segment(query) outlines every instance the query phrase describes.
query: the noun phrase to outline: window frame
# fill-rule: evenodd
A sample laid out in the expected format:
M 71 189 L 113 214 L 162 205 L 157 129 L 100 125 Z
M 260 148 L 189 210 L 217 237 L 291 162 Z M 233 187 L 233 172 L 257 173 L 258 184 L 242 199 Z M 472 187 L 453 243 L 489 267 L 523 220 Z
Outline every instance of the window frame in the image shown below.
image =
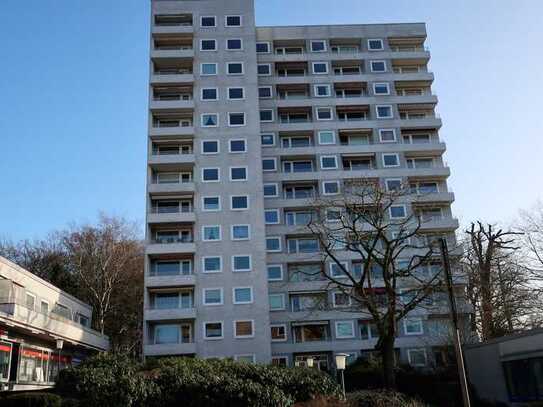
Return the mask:
M 265 209 L 264 212 L 265 216 L 264 217 L 265 225 L 276 225 L 281 224 L 281 216 L 280 209 L 276 208 L 271 208 L 273 209 Z M 274 223 L 267 222 L 266 217 L 266 212 L 274 212 L 277 216 L 277 222 L 272 222 Z
M 224 305 L 224 291 L 223 287 L 204 287 L 206 288 L 202 288 L 202 305 L 205 306 L 220 306 Z M 206 300 L 206 292 L 211 291 L 217 291 L 215 290 L 219 290 L 220 294 L 220 302 L 218 303 L 207 303 Z
M 335 338 L 338 339 L 351 339 L 356 337 L 356 334 L 353 320 L 343 320 L 341 321 L 335 321 L 334 324 Z M 338 326 L 341 324 L 348 324 L 351 326 L 351 330 L 352 334 L 350 335 L 339 335 L 338 330 Z
M 331 84 L 315 84 L 314 83 L 313 88 L 314 97 L 319 98 L 324 98 L 331 97 Z M 316 90 L 320 87 L 325 87 L 327 90 L 327 94 L 325 95 L 319 95 L 318 91 Z
M 231 234 L 230 234 L 232 242 L 233 241 L 247 241 L 251 239 L 251 225 L 249 224 L 232 224 L 230 230 L 231 230 Z M 234 235 L 234 227 L 241 227 L 239 226 L 247 227 L 247 237 L 245 238 L 235 238 Z
M 375 105 L 375 110 L 376 118 L 379 119 L 393 119 L 394 117 L 394 115 L 393 106 L 388 104 L 378 104 L 380 105 Z M 380 116 L 379 109 L 380 108 L 385 108 L 385 107 L 390 109 L 390 116 Z
M 201 208 L 202 212 L 220 212 L 222 209 L 221 203 L 221 199 L 220 195 L 215 195 L 211 196 L 202 196 L 201 199 Z M 205 209 L 205 199 L 208 198 L 218 198 L 218 209 Z
M 332 107 L 324 106 L 316 106 L 315 109 L 315 117 L 317 121 L 333 121 L 334 119 L 334 112 Z M 324 118 L 324 119 L 319 117 L 319 110 L 325 110 L 323 109 L 328 109 L 330 113 L 330 118 Z
M 255 334 L 255 320 L 251 319 L 244 319 L 240 320 L 233 320 L 233 328 L 234 338 L 237 339 L 243 339 L 254 338 Z M 251 334 L 249 335 L 237 335 L 236 323 L 238 323 L 239 322 L 250 322 L 251 324 Z
M 232 301 L 233 305 L 246 305 L 253 304 L 254 302 L 254 296 L 253 287 L 251 286 L 239 286 L 237 287 L 233 287 L 232 290 Z M 244 290 L 249 288 L 250 296 L 251 297 L 249 301 L 236 301 L 236 291 L 238 289 L 242 289 Z
M 230 154 L 243 154 L 247 153 L 247 139 L 245 138 L 237 138 L 235 139 L 231 139 L 228 141 L 229 151 Z M 242 151 L 232 151 L 232 147 L 231 142 L 233 141 L 243 141 L 244 143 L 244 150 Z
M 271 123 L 275 121 L 275 113 L 273 108 L 271 109 L 259 109 L 259 121 L 262 123 Z M 267 120 L 262 120 L 261 116 L 262 112 L 271 112 L 271 119 Z
M 201 241 L 204 242 L 218 242 L 222 241 L 222 225 L 202 225 L 201 228 Z M 218 235 L 219 235 L 218 239 L 206 239 L 205 236 L 205 229 L 208 228 L 217 228 L 218 226 Z
M 264 195 L 264 198 L 275 198 L 279 197 L 279 184 L 277 183 L 264 183 L 262 187 L 269 186 L 273 185 L 275 188 L 276 194 L 274 195 Z
M 276 147 L 276 134 L 274 133 L 260 133 L 260 143 L 262 148 Z M 272 144 L 262 144 L 262 137 L 264 136 L 271 136 L 272 140 Z
M 272 64 L 270 63 L 258 63 L 257 66 L 257 76 L 272 76 Z M 263 74 L 263 73 L 258 72 L 258 68 L 261 66 L 267 66 L 268 68 L 268 73 Z
M 258 86 L 258 98 L 261 99 L 272 99 L 273 97 L 273 86 Z M 265 96 L 265 97 L 260 96 L 260 91 L 261 89 L 265 89 L 269 90 L 269 96 Z
M 372 88 L 373 88 L 373 92 L 375 96 L 388 96 L 391 94 L 390 91 L 390 84 L 387 82 L 374 82 Z M 376 89 L 379 86 L 385 86 L 386 88 L 386 92 L 384 93 L 378 93 Z
M 202 28 L 206 29 L 211 28 L 216 28 L 217 26 L 217 17 L 214 15 L 201 15 L 200 18 L 199 23 L 199 27 Z M 213 18 L 214 22 L 214 25 L 202 25 L 202 22 L 204 18 Z
M 218 48 L 217 45 L 217 39 L 213 38 L 203 38 L 199 40 L 199 51 L 202 52 L 217 52 Z M 213 41 L 215 45 L 214 49 L 203 49 L 203 43 L 207 41 Z
M 218 113 L 201 113 L 200 118 L 200 127 L 205 128 L 215 128 L 219 127 L 220 119 L 220 114 Z M 216 124 L 214 125 L 205 125 L 204 122 L 204 116 L 215 116 L 216 118 Z
M 282 252 L 282 240 L 281 236 L 266 236 L 265 240 L 266 242 L 266 252 L 269 253 L 278 253 Z M 278 244 L 278 249 L 274 250 L 268 250 L 267 248 L 267 244 L 268 240 L 273 240 L 271 239 L 278 241 L 279 245 Z
M 424 335 L 424 328 L 423 319 L 419 317 L 407 317 L 402 320 L 404 331 L 404 335 L 407 336 L 419 336 Z M 420 329 L 415 332 L 408 332 L 407 325 L 410 323 L 417 323 Z
M 379 139 L 381 143 L 393 143 L 397 142 L 397 140 L 396 129 L 392 128 L 385 128 L 383 129 L 379 129 L 378 131 L 379 135 Z M 394 140 L 384 140 L 382 134 L 387 131 L 392 131 L 392 132 L 394 136 Z
M 383 168 L 397 168 L 401 166 L 400 159 L 400 157 L 398 153 L 384 153 L 381 155 Z M 387 156 L 395 156 L 396 160 L 396 164 L 394 165 L 387 165 L 385 162 L 385 157 Z
M 327 41 L 323 39 L 324 40 L 310 40 L 310 51 L 313 53 L 323 53 L 328 51 Z M 313 43 L 322 43 L 324 46 L 323 50 L 314 50 L 313 47 Z
M 204 321 L 203 324 L 203 339 L 206 340 L 223 340 L 224 338 L 224 321 Z M 205 334 L 207 333 L 206 326 L 209 324 L 220 324 L 221 326 L 221 336 L 219 337 L 209 337 Z
M 321 145 L 334 145 L 337 143 L 336 136 L 336 132 L 332 130 L 321 130 L 317 132 L 318 144 Z M 331 143 L 326 143 L 322 142 L 321 138 L 321 134 L 324 133 L 331 133 L 333 138 L 333 142 Z
M 245 112 L 227 112 L 227 123 L 228 127 L 245 127 L 247 124 L 247 116 Z M 243 124 L 231 124 L 231 115 L 235 115 L 237 114 L 243 114 Z
M 368 39 L 367 40 L 367 47 L 368 51 L 372 52 L 379 51 L 383 51 L 384 49 L 384 43 L 383 39 L 375 38 L 370 38 Z M 378 41 L 380 44 L 380 48 L 371 48 L 370 44 L 374 41 Z
M 203 62 L 201 63 L 200 64 L 200 76 L 217 76 L 218 74 L 218 63 L 208 62 Z M 215 73 L 213 74 L 209 74 L 203 73 L 203 66 L 205 65 L 213 65 L 215 68 Z
M 235 100 L 233 101 L 241 100 L 245 100 L 245 87 L 238 86 L 234 86 L 232 87 L 227 87 L 227 100 Z M 230 91 L 235 89 L 241 89 L 242 93 L 242 97 L 240 98 L 232 98 L 230 95 Z
M 287 310 L 286 309 L 286 303 L 285 294 L 283 293 L 270 293 L 269 295 L 268 293 L 269 301 L 270 303 L 270 297 L 281 297 L 282 299 L 282 307 L 280 308 L 271 308 L 271 304 L 269 308 L 270 312 L 281 311 Z
M 341 185 L 339 180 L 326 180 L 322 181 L 322 194 L 326 196 L 332 196 L 341 194 Z M 335 183 L 338 187 L 338 192 L 336 193 L 327 193 L 326 190 L 325 184 L 327 184 L 328 183 Z
M 235 37 L 237 38 L 226 38 L 225 41 L 225 50 L 231 52 L 237 52 L 244 51 L 244 45 L 243 38 L 239 38 Z M 239 40 L 240 42 L 240 48 L 229 48 L 228 42 L 232 40 Z
M 394 190 L 389 188 L 388 182 L 391 181 L 395 182 L 399 181 L 400 183 L 400 187 L 401 187 L 403 183 L 403 179 L 401 178 L 385 178 L 384 181 L 385 186 L 385 190 L 388 192 L 394 192 Z
M 215 183 L 220 182 L 221 176 L 220 171 L 220 167 L 202 167 L 201 170 L 201 182 L 204 183 Z M 217 170 L 217 179 L 210 180 L 206 180 L 204 176 L 205 169 L 206 170 Z
M 288 341 L 288 331 L 287 324 L 270 324 L 270 334 L 271 342 L 284 342 Z M 272 328 L 283 328 L 284 332 L 284 338 L 278 339 L 274 339 L 271 332 Z
M 428 364 L 428 357 L 426 348 L 410 348 L 412 349 L 407 349 L 407 355 L 410 366 L 417 367 L 426 367 Z M 421 352 L 421 350 L 424 354 L 425 360 L 425 364 L 413 364 L 412 359 L 411 352 Z
M 407 206 L 404 204 L 398 204 L 396 205 L 392 205 L 388 208 L 389 216 L 390 219 L 405 219 L 407 216 Z M 397 216 L 392 216 L 392 208 L 396 208 L 398 207 L 402 207 L 404 211 L 404 216 L 399 217 Z
M 334 275 L 332 269 L 333 271 L 334 266 L 338 266 L 336 262 L 329 262 L 328 265 L 328 272 L 330 277 L 336 279 L 343 279 L 348 277 L 348 274 L 338 275 Z M 339 261 L 342 265 L 347 271 L 347 273 L 350 273 L 349 262 L 345 261 Z
M 313 75 L 328 75 L 330 70 L 329 67 L 329 65 L 327 61 L 312 61 L 311 64 L 311 71 Z M 326 71 L 324 72 L 316 72 L 315 69 L 315 65 L 319 65 L 317 64 L 322 64 L 326 67 Z
M 203 256 L 201 257 L 202 269 L 202 273 L 205 274 L 212 274 L 221 273 L 223 270 L 223 265 L 222 256 Z M 218 271 L 206 271 L 205 264 L 205 260 L 208 259 L 219 259 L 219 267 Z
M 324 171 L 331 170 L 337 170 L 338 168 L 338 160 L 336 155 L 320 155 L 319 158 L 320 169 Z M 323 159 L 327 159 L 329 158 L 333 158 L 335 163 L 336 164 L 332 167 L 325 167 L 323 164 Z
M 229 76 L 241 76 L 245 74 L 244 62 L 242 61 L 230 61 L 226 63 L 226 75 Z M 230 66 L 234 64 L 240 64 L 241 68 L 241 72 L 239 73 L 231 73 L 230 70 Z
M 229 169 L 229 181 L 232 182 L 247 182 L 248 180 L 248 166 L 230 166 Z M 232 174 L 232 170 L 234 170 L 235 169 L 244 169 L 245 171 L 245 178 L 243 179 L 233 179 Z
M 262 171 L 265 172 L 276 172 L 278 171 L 277 162 L 277 157 L 264 157 L 266 158 L 262 158 Z M 264 166 L 264 161 L 274 162 L 274 168 L 272 169 L 265 169 Z
M 272 282 L 283 281 L 284 277 L 283 265 L 281 264 L 267 264 L 266 267 L 267 276 L 267 280 L 268 282 Z M 268 268 L 272 267 L 278 267 L 280 271 L 281 277 L 279 278 L 275 278 L 271 279 L 269 278 L 268 269 Z
M 375 73 L 386 73 L 387 71 L 387 67 L 386 60 L 371 60 L 370 63 L 370 72 Z M 384 69 L 382 70 L 378 70 L 374 69 L 374 63 L 383 63 L 384 67 Z
M 232 27 L 243 27 L 243 15 L 231 14 L 227 15 L 225 15 L 224 25 L 229 28 Z M 228 18 L 231 17 L 239 17 L 240 23 L 239 25 L 229 25 L 228 22 Z
M 201 140 L 201 154 L 204 155 L 215 155 L 220 154 L 220 140 L 216 139 L 210 139 L 206 140 Z M 213 152 L 205 152 L 204 145 L 206 143 L 216 143 L 217 147 L 217 151 Z
M 250 209 L 250 195 L 246 194 L 242 194 L 244 195 L 230 195 L 230 210 L 233 211 L 245 211 Z M 234 208 L 233 205 L 233 198 L 237 198 L 238 197 L 246 197 L 247 199 L 247 207 L 245 208 Z
M 352 297 L 349 295 L 343 292 L 339 291 L 333 291 L 332 294 L 332 304 L 333 308 L 346 308 L 352 306 Z M 337 294 L 346 295 L 349 301 L 350 302 L 346 305 L 341 305 L 336 302 L 336 295 L 339 295 Z
M 271 42 L 269 41 L 257 41 L 255 45 L 255 49 L 257 54 L 259 53 L 264 54 L 270 54 L 271 52 Z M 267 51 L 263 52 L 264 51 L 258 51 L 258 45 L 262 45 L 260 44 L 266 44 L 267 46 Z
M 253 270 L 252 265 L 253 265 L 252 260 L 252 255 L 248 254 L 237 254 L 231 256 L 231 270 L 233 273 L 237 273 L 250 272 Z M 239 257 L 248 257 L 249 261 L 249 268 L 247 269 L 236 269 L 235 266 L 235 259 Z
M 200 90 L 200 101 L 206 102 L 209 101 L 218 101 L 219 99 L 219 88 L 217 87 L 202 87 Z M 204 91 L 208 91 L 206 90 L 214 90 L 215 92 L 215 98 L 213 99 L 208 99 L 204 98 Z

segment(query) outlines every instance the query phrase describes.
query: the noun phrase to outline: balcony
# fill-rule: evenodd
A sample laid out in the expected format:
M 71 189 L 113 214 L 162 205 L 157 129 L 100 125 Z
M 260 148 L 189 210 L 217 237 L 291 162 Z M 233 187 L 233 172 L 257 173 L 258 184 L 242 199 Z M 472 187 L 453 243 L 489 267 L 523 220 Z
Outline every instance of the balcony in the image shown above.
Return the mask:
M 168 113 L 153 114 L 150 132 L 151 136 L 166 136 L 189 135 L 194 134 L 193 119 L 193 115 L 192 111 L 184 111 Z
M 180 343 L 178 344 L 148 344 L 144 345 L 144 354 L 147 356 L 161 356 L 184 355 L 191 355 L 196 353 L 196 343 Z
M 179 109 L 194 109 L 193 92 L 192 87 L 176 87 L 172 86 L 166 87 L 153 87 L 150 104 L 150 109 L 153 111 Z
M 301 107 L 297 108 L 294 107 L 290 108 L 279 108 L 278 111 L 279 122 L 282 124 L 295 124 L 308 123 L 312 121 L 312 116 L 311 107 Z
M 192 59 L 155 59 L 153 62 L 153 69 L 151 79 L 151 84 L 170 84 L 174 85 L 185 84 L 191 84 L 194 82 L 193 67 Z
M 152 27 L 152 34 L 193 34 L 193 22 L 192 15 L 186 14 L 166 14 L 162 15 L 154 15 L 154 23 Z
M 151 194 L 167 194 L 182 193 L 193 194 L 195 191 L 195 185 L 191 180 L 186 182 L 168 183 L 155 183 L 155 182 L 148 184 L 148 192 Z
M 191 36 L 155 36 L 153 43 L 153 48 L 151 51 L 151 59 L 167 58 L 190 59 L 194 58 L 193 40 Z
M 163 321 L 167 320 L 190 319 L 196 319 L 196 309 L 193 307 L 188 308 L 184 308 L 178 307 L 179 308 L 165 309 L 149 308 L 145 309 L 144 318 L 147 321 Z
M 388 38 L 389 50 L 393 54 L 393 58 L 423 58 L 426 62 L 430 56 L 428 48 L 424 46 L 425 38 L 423 37 L 395 37 L 393 38 Z
M 191 254 L 195 253 L 196 248 L 194 243 L 192 239 L 170 238 L 172 239 L 152 239 L 146 247 L 146 254 L 149 255 L 177 254 Z
M 365 121 L 369 119 L 369 105 L 364 105 L 362 106 L 338 106 L 336 109 L 336 116 L 338 121 L 349 122 L 356 122 Z

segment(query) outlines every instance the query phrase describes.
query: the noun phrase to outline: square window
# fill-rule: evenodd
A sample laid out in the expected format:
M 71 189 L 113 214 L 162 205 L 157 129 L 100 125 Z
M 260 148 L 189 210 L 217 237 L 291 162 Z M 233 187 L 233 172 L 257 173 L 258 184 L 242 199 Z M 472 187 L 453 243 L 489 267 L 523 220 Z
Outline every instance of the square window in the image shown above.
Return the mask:
M 231 167 L 230 170 L 230 180 L 233 181 L 246 181 L 247 179 L 247 167 Z
M 253 320 L 241 320 L 243 321 L 236 320 L 238 321 L 234 321 L 234 336 L 237 338 L 249 338 L 254 336 L 254 333 Z
M 260 121 L 263 122 L 273 122 L 274 118 L 273 110 L 269 109 L 265 109 L 267 110 L 260 110 Z
M 280 324 L 282 325 L 270 325 L 271 333 L 271 338 L 272 342 L 276 342 L 285 341 L 287 340 L 287 329 L 285 324 Z
M 240 27 L 242 24 L 242 17 L 238 15 L 229 15 L 225 17 L 225 26 L 228 27 Z
M 219 141 L 217 140 L 205 140 L 203 141 L 202 142 L 202 154 L 215 154 L 219 153 Z
M 280 265 L 268 265 L 267 267 L 267 271 L 268 281 L 279 281 L 283 280 L 283 273 L 282 266 Z
M 202 88 L 201 91 L 201 100 L 205 101 L 206 100 L 218 100 L 218 89 L 216 88 Z
M 202 258 L 202 262 L 203 270 L 204 273 L 217 273 L 222 271 L 222 258 L 219 256 L 207 256 Z
M 379 129 L 379 133 L 380 141 L 383 142 L 396 142 L 396 134 L 394 129 Z
M 211 340 L 223 339 L 223 323 L 221 322 L 204 322 L 204 339 Z
M 266 248 L 267 252 L 281 252 L 281 239 L 278 237 L 269 237 L 267 238 L 266 239 Z
M 256 52 L 259 53 L 270 53 L 270 43 L 268 42 L 257 42 L 256 45 Z
M 270 311 L 284 310 L 285 308 L 285 298 L 284 294 L 270 294 L 269 297 L 269 303 Z
M 398 167 L 399 165 L 399 158 L 398 154 L 383 154 L 383 166 L 386 167 Z
M 202 63 L 200 66 L 200 73 L 202 76 L 206 76 L 217 75 L 217 63 Z
M 416 367 L 422 367 L 427 365 L 427 356 L 426 351 L 423 347 L 419 349 L 408 349 L 407 354 L 408 352 L 408 360 L 410 365 Z
M 275 144 L 275 138 L 274 134 L 261 134 L 261 142 L 262 146 L 274 146 Z
M 263 159 L 262 162 L 262 167 L 263 171 L 268 171 L 268 172 L 272 171 L 276 171 L 276 158 L 272 158 L 268 159 Z
M 242 50 L 243 48 L 243 46 L 242 39 L 227 39 L 226 42 L 226 49 L 229 50 Z
M 250 225 L 233 225 L 231 231 L 231 236 L 232 240 L 249 240 L 250 238 Z
M 210 226 L 203 226 L 202 229 L 202 240 L 206 242 L 209 241 L 220 241 L 221 239 L 221 229 L 220 225 L 214 225 Z
M 388 105 L 377 105 L 376 108 L 377 118 L 380 119 L 386 119 L 391 118 L 393 117 L 392 110 L 392 106 Z
M 264 197 L 268 198 L 273 197 L 277 197 L 278 195 L 278 188 L 277 184 L 264 184 L 263 190 L 264 192 Z
M 246 272 L 251 271 L 252 268 L 251 263 L 251 256 L 249 255 L 234 255 L 236 256 L 232 256 L 232 271 L 235 272 Z
M 321 168 L 324 169 L 337 169 L 337 163 L 336 156 L 322 156 L 320 157 L 321 163 Z
M 236 304 L 250 304 L 253 302 L 253 298 L 252 287 L 237 287 L 233 288 L 233 303 Z
M 271 360 L 271 363 L 273 366 L 288 367 L 288 357 L 286 356 L 273 356 Z
M 203 27 L 216 27 L 216 17 L 214 16 L 201 16 L 200 21 L 200 26 Z
M 393 206 L 390 206 L 389 210 L 391 219 L 392 218 L 405 218 L 406 216 L 406 207 L 403 205 L 397 205 Z
M 232 153 L 245 153 L 246 151 L 246 140 L 244 139 L 234 139 L 229 141 L 229 152 Z
M 368 50 L 373 51 L 379 50 L 383 50 L 384 49 L 383 44 L 383 40 L 379 39 L 369 39 L 368 42 Z
M 317 116 L 317 120 L 331 120 L 333 119 L 332 108 L 320 107 L 316 109 Z
M 214 39 L 204 39 L 200 40 L 200 51 L 216 51 L 216 40 Z
M 268 99 L 272 97 L 272 87 L 267 86 L 265 87 L 259 87 L 258 90 L 258 94 L 260 99 Z
M 385 61 L 370 61 L 370 66 L 371 72 L 376 72 L 374 73 L 381 72 L 385 72 L 386 70 L 386 65 Z
M 228 125 L 232 127 L 237 126 L 245 126 L 245 113 L 228 113 Z
M 401 190 L 402 186 L 402 180 L 400 179 L 386 179 L 385 182 L 386 190 L 390 192 L 399 191 Z
M 354 331 L 354 325 L 353 321 L 339 321 L 335 323 L 336 337 L 340 339 L 345 338 L 352 338 L 355 336 Z
M 341 219 L 342 213 L 341 215 L 341 210 L 337 209 L 326 209 L 326 221 L 329 222 L 339 222 Z
M 324 145 L 326 145 L 335 144 L 335 133 L 332 131 L 320 131 L 319 130 L 318 135 L 319 144 Z
M 390 95 L 389 84 L 387 83 L 375 83 L 373 84 L 374 94 L 377 95 Z
M 418 318 L 409 318 L 403 320 L 404 325 L 404 329 L 405 335 L 420 335 L 424 333 L 422 319 Z
M 244 72 L 243 63 L 241 62 L 229 62 L 231 63 L 227 63 L 227 74 L 230 75 L 242 75 Z
M 231 196 L 231 210 L 245 210 L 249 208 L 249 198 L 246 194 L 241 196 Z
M 336 307 L 347 307 L 351 305 L 351 298 L 347 293 L 341 292 L 333 292 L 332 294 L 333 306 Z
M 220 179 L 220 175 L 219 168 L 202 168 L 202 181 L 205 182 L 218 182 Z
M 341 266 L 338 264 L 334 262 L 335 263 L 329 263 L 330 276 L 336 278 L 346 278 L 347 276 L 346 272 L 342 269 L 345 269 L 348 273 L 348 263 L 341 262 Z
M 223 289 L 221 288 L 206 288 L 204 289 L 203 290 L 203 305 L 222 305 L 223 303 Z
M 314 40 L 310 42 L 311 46 L 311 51 L 314 52 L 326 52 L 327 48 L 326 45 L 326 41 L 322 40 Z
M 340 190 L 339 181 L 327 181 L 323 182 L 323 194 L 326 195 L 334 195 L 339 194 Z
M 244 99 L 244 88 L 242 87 L 230 87 L 232 88 L 228 88 L 228 99 L 231 100 L 239 100 Z
M 314 92 L 316 97 L 327 97 L 331 96 L 331 86 L 326 84 L 324 85 L 315 85 L 314 88 Z
M 268 224 L 279 224 L 279 210 L 277 209 L 268 209 L 270 210 L 265 210 L 265 223 Z
M 217 127 L 219 118 L 217 113 L 210 113 L 206 114 L 202 114 L 201 117 L 201 126 L 204 127 Z
M 313 62 L 312 64 L 313 74 L 327 74 L 328 72 L 328 64 L 325 62 Z
M 202 205 L 203 211 L 221 211 L 220 198 L 219 196 L 208 196 L 206 197 L 202 197 Z
M 259 76 L 270 76 L 271 74 L 271 65 L 269 64 L 258 64 L 257 67 L 257 72 Z

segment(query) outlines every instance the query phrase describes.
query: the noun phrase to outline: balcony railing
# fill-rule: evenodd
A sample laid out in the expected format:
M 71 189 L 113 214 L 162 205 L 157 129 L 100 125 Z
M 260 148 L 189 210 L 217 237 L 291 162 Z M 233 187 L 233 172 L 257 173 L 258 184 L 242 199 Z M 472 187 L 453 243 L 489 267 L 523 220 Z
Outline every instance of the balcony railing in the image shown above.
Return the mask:
M 402 45 L 400 46 L 390 46 L 390 51 L 393 52 L 416 52 L 429 51 L 429 48 L 424 46 L 418 45 Z
M 187 236 L 185 237 L 160 237 L 152 239 L 151 238 L 151 243 L 156 244 L 169 244 L 190 243 L 194 243 L 194 240 L 192 236 Z
M 344 121 L 348 122 L 353 121 L 363 121 L 368 120 L 367 115 L 366 113 L 353 113 L 349 114 L 343 113 L 338 113 L 336 118 L 340 121 Z
M 194 124 L 193 123 L 192 119 L 170 119 L 166 120 L 153 120 L 153 127 L 158 128 L 165 128 L 186 127 L 190 127 Z
M 334 53 L 340 54 L 341 53 L 358 53 L 360 50 L 361 49 L 357 46 L 332 46 L 331 48 L 331 52 Z
M 303 123 L 307 123 L 311 121 L 311 120 L 309 116 L 298 116 L 280 115 L 279 120 L 280 118 L 280 123 L 286 124 Z
M 178 101 L 182 100 L 185 101 L 189 101 L 193 99 L 193 98 L 192 94 L 157 94 L 159 95 L 154 95 L 154 96 L 153 100 L 158 101 Z
M 406 112 L 401 112 L 400 110 L 400 119 L 403 120 L 411 120 L 432 119 L 438 119 L 439 117 L 440 116 L 435 113 L 426 113 L 412 112 L 414 113 Z
M 154 48 L 155 51 L 171 51 L 169 50 L 176 51 L 189 51 L 193 50 L 193 49 L 192 45 L 155 45 Z
M 156 69 L 154 72 L 155 75 L 178 75 L 193 74 L 193 70 L 186 68 L 170 68 L 166 69 Z

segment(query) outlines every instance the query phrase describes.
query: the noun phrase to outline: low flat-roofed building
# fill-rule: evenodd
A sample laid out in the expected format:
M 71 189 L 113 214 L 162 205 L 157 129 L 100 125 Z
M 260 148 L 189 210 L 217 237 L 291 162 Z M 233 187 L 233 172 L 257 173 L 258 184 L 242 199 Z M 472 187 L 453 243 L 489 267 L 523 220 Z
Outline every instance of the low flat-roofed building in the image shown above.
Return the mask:
M 109 349 L 109 338 L 90 328 L 92 320 L 92 307 L 10 261 L 0 256 L 0 390 L 22 390 L 49 387 L 53 385 L 59 369 L 75 365 L 88 356 Z

